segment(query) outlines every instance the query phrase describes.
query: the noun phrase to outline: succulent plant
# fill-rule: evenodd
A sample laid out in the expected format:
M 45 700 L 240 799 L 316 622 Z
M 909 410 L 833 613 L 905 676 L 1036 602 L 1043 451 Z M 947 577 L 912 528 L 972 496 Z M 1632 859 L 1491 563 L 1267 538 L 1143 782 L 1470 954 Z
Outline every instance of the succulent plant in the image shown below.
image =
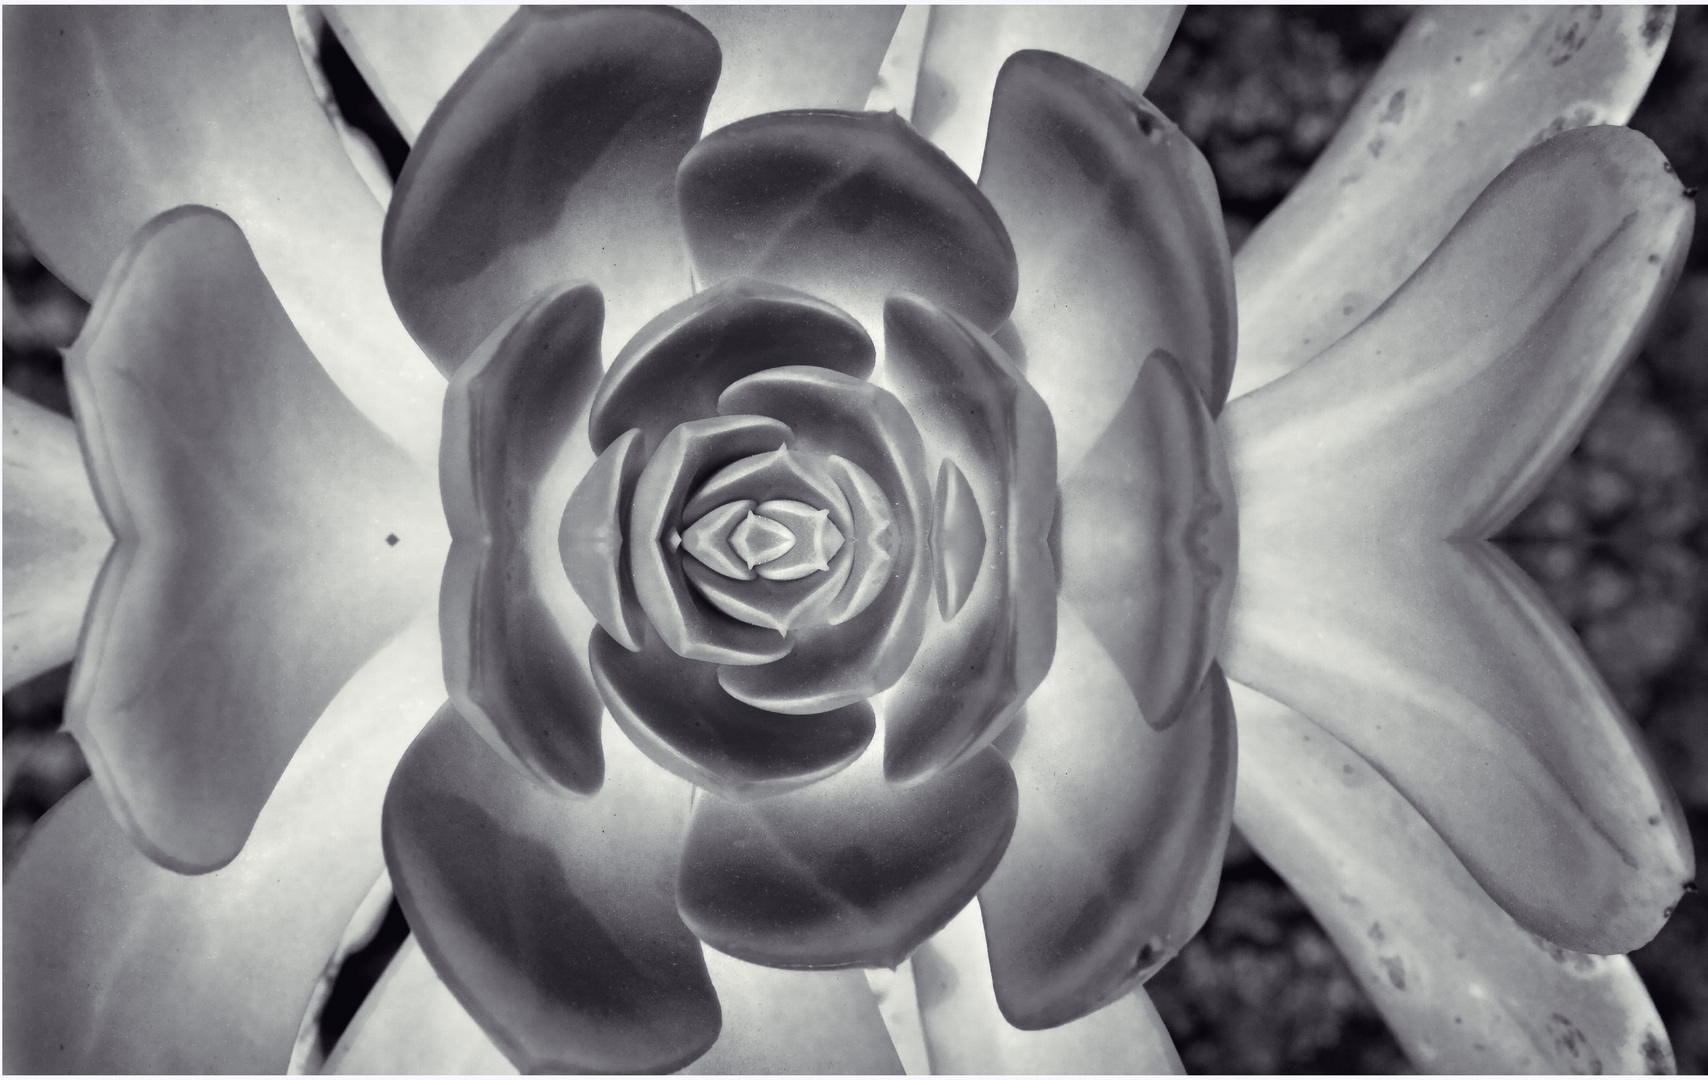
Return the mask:
M 371 1070 L 1145 1072 L 1180 1068 L 1143 985 L 1207 918 L 1232 821 L 1313 908 L 1420 1067 L 1450 1071 L 1667 1069 L 1671 1049 L 1625 953 L 1654 937 L 1695 870 L 1678 804 L 1571 633 L 1488 538 L 1525 506 L 1576 437 L 1678 276 L 1694 217 L 1689 195 L 1650 141 L 1624 127 L 1667 43 L 1669 9 L 1422 10 L 1308 176 L 1231 258 L 1209 165 L 1142 92 L 1180 18 L 1177 8 L 568 8 L 329 10 L 329 18 L 413 148 L 392 188 L 318 98 L 285 10 L 7 9 L 6 193 L 44 261 L 95 304 L 67 363 L 85 483 L 67 429 L 8 401 L 37 478 L 8 472 L 8 628 L 33 642 L 7 683 L 76 654 L 67 717 L 94 775 L 33 833 L 6 882 L 6 1067 L 26 1071 Z M 414 933 L 328 1060 L 313 1038 L 331 978 L 395 894 Z

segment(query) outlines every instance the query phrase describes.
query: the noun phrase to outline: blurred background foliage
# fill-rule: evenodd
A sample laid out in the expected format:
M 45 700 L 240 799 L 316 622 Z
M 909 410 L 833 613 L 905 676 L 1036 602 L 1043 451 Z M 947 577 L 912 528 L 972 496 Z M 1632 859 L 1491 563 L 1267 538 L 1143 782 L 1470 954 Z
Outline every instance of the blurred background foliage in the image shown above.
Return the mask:
M 1703 570 L 1708 541 L 1708 214 L 1701 214 L 1684 278 L 1638 360 L 1623 376 L 1580 443 L 1532 505 L 1498 538 L 1576 629 L 1608 683 L 1646 734 L 1687 810 L 1700 866 L 1708 866 L 1708 587 Z M 1409 7 L 1190 7 L 1147 95 L 1205 151 L 1218 182 L 1234 250 L 1297 182 L 1339 125 L 1410 15 Z M 1220 893 L 1205 930 L 1147 985 L 1191 1073 L 1410 1072 L 1406 1059 L 1331 943 L 1297 898 L 1236 834 L 1229 848 Z M 51 409 L 70 414 L 58 351 L 75 338 L 89 307 L 36 261 L 8 208 L 4 236 L 4 384 Z M 65 666 L 4 695 L 4 844 L 6 865 L 36 819 L 89 773 L 73 740 L 58 729 L 70 671 Z M 1655 140 L 1688 186 L 1708 181 L 1708 9 L 1682 6 L 1668 52 L 1632 126 Z M 1672 1035 L 1680 1073 L 1708 1072 L 1708 900 L 1689 894 L 1658 939 L 1633 957 Z M 394 176 L 407 150 L 336 43 L 323 34 L 319 54 L 339 107 L 352 125 L 369 133 Z

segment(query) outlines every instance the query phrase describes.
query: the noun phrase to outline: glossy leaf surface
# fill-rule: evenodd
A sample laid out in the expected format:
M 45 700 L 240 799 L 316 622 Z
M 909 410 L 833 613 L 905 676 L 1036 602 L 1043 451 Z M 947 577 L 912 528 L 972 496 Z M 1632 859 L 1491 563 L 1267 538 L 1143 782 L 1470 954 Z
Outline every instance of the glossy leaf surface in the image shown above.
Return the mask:
M 922 428 L 932 460 L 963 464 L 989 552 L 961 611 L 946 619 L 940 607 L 926 616 L 926 637 L 919 654 L 886 703 L 886 774 L 896 780 L 912 779 L 965 758 L 990 742 L 1048 670 L 1055 645 L 1055 571 L 1047 540 L 1056 508 L 1055 431 L 1047 408 L 999 346 L 964 320 L 915 299 L 894 297 L 886 305 L 886 377 Z M 944 534 L 948 521 L 934 521 L 933 554 L 942 558 L 950 543 Z
M 1142 6 L 942 5 L 931 8 L 922 48 L 911 110 L 901 112 L 970 176 L 978 167 L 991 113 L 992 94 L 1005 60 L 1021 50 L 1046 50 L 1101 70 L 1126 87 L 1143 90 L 1162 59 L 1181 16 L 1180 6 Z
M 638 652 L 625 651 L 604 635 L 596 634 L 589 649 L 596 684 L 613 718 L 635 745 L 661 766 L 700 787 L 729 799 L 763 798 L 819 780 L 858 758 L 873 736 L 875 725 L 871 706 L 861 701 L 822 715 L 788 716 L 762 710 L 732 698 L 718 685 L 716 666 L 679 657 L 649 632 Z
M 1241 579 L 1222 656 L 1228 674 L 1317 722 L 1373 763 L 1437 830 L 1483 888 L 1525 927 L 1564 947 L 1603 953 L 1629 951 L 1654 936 L 1693 870 L 1681 815 L 1656 767 L 1572 636 L 1521 572 L 1482 540 L 1524 504 L 1582 429 L 1613 374 L 1635 348 L 1682 259 L 1693 214 L 1676 178 L 1646 138 L 1624 128 L 1598 127 L 1563 133 L 1523 154 L 1480 198 L 1436 253 L 1378 314 L 1313 363 L 1230 406 L 1223 427 L 1240 505 Z
M 756 372 L 787 365 L 813 365 L 862 379 L 871 372 L 876 352 L 865 329 L 839 309 L 795 290 L 742 278 L 713 285 L 651 320 L 622 348 L 599 387 L 588 428 L 597 451 L 631 428 L 640 428 L 649 455 L 677 424 L 716 415 L 718 396 L 733 382 Z
M 997 83 L 979 186 L 1009 225 L 1021 271 L 1013 320 L 1025 354 L 1016 358 L 1054 416 L 1061 439 L 1058 466 L 1065 477 L 1125 400 L 1146 358 L 1159 348 L 1173 355 L 1214 416 L 1226 396 L 1235 358 L 1235 314 L 1232 273 L 1214 180 L 1200 151 L 1155 107 L 1112 78 L 1061 56 L 1028 51 L 1009 58 Z
M 26 1073 L 282 1073 L 291 1059 L 300 1019 L 349 921 L 382 870 L 378 819 L 386 781 L 409 742 L 444 697 L 434 622 L 423 619 L 378 653 L 335 697 L 281 776 L 243 851 L 229 866 L 202 876 L 184 876 L 157 866 L 139 853 L 114 820 L 95 785 L 87 782 L 55 807 L 30 835 L 5 879 L 5 1070 Z M 209 979 L 210 957 L 244 975 L 239 979 Z
M 691 293 L 672 186 L 677 164 L 695 140 L 718 73 L 718 47 L 702 26 L 668 9 L 561 7 L 522 11 L 491 40 L 442 100 L 410 152 L 387 214 L 382 252 L 387 288 L 402 320 L 442 371 L 452 372 L 510 313 L 542 288 L 570 279 L 590 280 L 604 292 L 608 306 L 602 354 L 612 357 L 643 323 Z
M 121 256 L 68 357 L 67 370 L 98 498 L 116 539 L 93 596 L 66 716 L 126 833 L 155 860 L 182 872 L 209 871 L 233 859 L 303 736 L 352 674 L 431 603 L 445 542 L 430 480 L 343 397 L 301 342 L 232 220 L 204 208 L 187 208 L 157 217 Z
M 1133 990 L 1097 1012 L 1058 1027 L 1034 1032 L 1015 1028 L 1004 1019 L 991 988 L 992 983 L 977 903 L 970 905 L 914 954 L 911 967 L 931 1071 L 943 1074 L 1179 1074 L 1185 1072 L 1160 1017 L 1142 989 Z
M 429 469 L 436 460 L 442 382 L 394 315 L 374 255 L 379 240 L 383 213 L 349 159 L 310 85 L 289 20 L 279 7 L 45 7 L 8 10 L 5 17 L 5 189 L 36 252 L 60 278 L 91 300 L 126 244 L 153 216 L 186 204 L 203 204 L 230 215 L 243 230 L 271 287 L 314 356 L 367 417 Z
M 1234 685 L 1242 751 L 1235 815 L 1243 833 L 1311 907 L 1417 1067 L 1444 1073 L 1657 1073 L 1674 1071 L 1668 1036 L 1629 960 L 1567 952 L 1528 933 L 1490 900 L 1424 818 L 1371 764 L 1321 727 L 1257 692 Z
M 1242 395 L 1298 367 L 1339 340 L 1378 308 L 1421 265 L 1486 186 L 1522 151 L 1568 128 L 1624 124 L 1641 100 L 1665 50 L 1674 17 L 1668 6 L 1520 7 L 1441 6 L 1422 9 L 1414 16 L 1334 138 L 1307 174 L 1242 247 L 1236 265 L 1239 290 L 1241 357 L 1233 392 Z
M 1010 1023 L 1029 1030 L 1054 1026 L 1095 1011 L 1158 970 L 1203 926 L 1215 894 L 1232 810 L 1236 756 L 1233 713 L 1220 672 L 1213 667 L 1178 722 L 1163 732 L 1152 729 L 1097 639 L 1063 604 L 1056 665 L 1027 702 L 1022 729 L 1001 739 L 1019 788 L 1020 807 L 1015 834 L 1002 864 L 979 895 L 997 999 Z
M 562 503 L 551 498 L 544 483 L 565 448 L 579 449 L 580 422 L 600 376 L 598 348 L 603 312 L 598 290 L 585 284 L 548 292 L 510 318 L 459 369 L 447 393 L 440 486 L 454 541 L 444 572 L 440 604 L 448 692 L 459 711 L 504 758 L 538 780 L 585 794 L 598 789 L 602 766 L 598 733 L 601 704 L 576 649 L 582 628 L 558 610 L 577 603 L 561 560 Z
M 753 963 L 792 968 L 894 966 L 971 899 L 999 861 L 1014 824 L 1015 790 L 1012 772 L 993 750 L 911 787 L 886 783 L 879 753 L 873 749 L 848 768 L 812 786 L 759 802 L 737 803 L 704 795 L 696 802 L 683 857 L 678 897 L 684 919 L 709 946 Z
M 801 289 L 843 308 L 869 327 L 880 326 L 882 301 L 890 292 L 905 291 L 923 295 L 989 329 L 999 324 L 1012 307 L 1015 287 L 1013 250 L 1000 218 L 967 177 L 901 119 L 891 114 L 804 111 L 767 114 L 738 123 L 709 135 L 683 159 L 677 182 L 685 233 L 699 281 L 712 284 L 734 277 L 756 277 Z
M 1239 517 L 1222 445 L 1208 411 L 1173 357 L 1158 351 L 1147 360 L 1117 414 L 1061 483 L 1060 544 L 1062 598 L 1075 609 L 1119 668 L 1147 722 L 1160 729 L 1172 722 L 1203 680 L 1221 640 L 1237 575 Z
M 696 940 L 676 915 L 673 886 L 691 787 L 648 761 L 616 731 L 606 732 L 606 784 L 591 798 L 564 797 L 532 782 L 504 762 L 450 707 L 435 717 L 403 758 L 387 794 L 383 828 L 388 868 L 412 930 L 441 978 L 499 1047 L 524 1071 L 628 1072 L 678 1069 L 701 1054 L 717 1037 L 720 1010 Z

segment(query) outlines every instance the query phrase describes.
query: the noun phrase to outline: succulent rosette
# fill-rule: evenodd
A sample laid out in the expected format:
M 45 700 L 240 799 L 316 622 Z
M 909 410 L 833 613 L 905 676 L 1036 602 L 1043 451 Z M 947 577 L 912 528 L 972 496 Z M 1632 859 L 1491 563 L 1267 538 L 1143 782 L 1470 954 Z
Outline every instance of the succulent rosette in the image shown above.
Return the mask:
M 558 8 L 489 14 L 346 9 L 333 18 L 413 145 L 383 216 L 311 95 L 282 14 L 242 10 L 7 13 L 7 182 L 48 261 L 97 302 L 68 364 L 83 451 L 101 516 L 115 539 L 84 616 L 68 716 L 97 780 L 46 821 L 7 882 L 8 1068 L 276 1070 L 305 1064 L 329 976 L 396 892 L 413 935 L 328 1065 L 547 1070 L 888 1071 L 925 1062 L 942 1071 L 1151 1071 L 1180 1065 L 1140 987 L 1208 916 L 1234 805 L 1238 706 L 1240 823 L 1325 921 L 1417 1059 L 1446 1068 L 1516 1067 L 1587 1048 L 1596 1063 L 1666 1065 L 1664 1031 L 1621 953 L 1652 937 L 1692 869 L 1677 806 L 1572 640 L 1484 539 L 1523 505 L 1633 346 L 1680 265 L 1691 209 L 1653 145 L 1618 127 L 1642 91 L 1665 40 L 1666 16 L 1422 15 L 1314 174 L 1232 262 L 1208 165 L 1141 94 L 1179 12 L 983 10 Z M 235 988 L 203 978 L 199 957 L 220 956 L 247 973 Z M 26 993 L 53 948 L 70 975 Z M 202 79 L 171 70 L 178 55 L 206 57 Z M 1498 1016 L 1463 1022 L 1491 994 Z

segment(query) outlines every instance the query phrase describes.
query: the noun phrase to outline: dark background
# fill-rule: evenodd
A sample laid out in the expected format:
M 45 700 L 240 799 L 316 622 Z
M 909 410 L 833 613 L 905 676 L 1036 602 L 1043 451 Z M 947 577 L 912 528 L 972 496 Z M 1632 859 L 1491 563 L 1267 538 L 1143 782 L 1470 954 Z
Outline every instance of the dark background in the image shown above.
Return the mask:
M 1581 442 L 1533 505 L 1498 539 L 1573 624 L 1602 673 L 1648 737 L 1687 809 L 1701 867 L 1708 864 L 1708 619 L 1704 619 L 1708 434 L 1708 216 L 1702 214 L 1683 281 L 1639 359 L 1623 376 Z M 1409 7 L 1192 7 L 1147 94 L 1204 150 L 1216 175 L 1234 249 L 1299 179 L 1337 127 L 1409 17 Z M 1217 902 L 1206 929 L 1147 985 L 1190 1072 L 1411 1072 L 1402 1052 L 1327 938 L 1295 896 L 1235 833 Z M 4 384 L 9 388 L 69 415 L 58 351 L 77 334 L 88 307 L 35 262 L 7 211 L 4 246 Z M 7 861 L 34 821 L 88 773 L 73 741 L 57 730 L 70 670 L 61 667 L 4 695 L 4 842 Z M 1683 6 L 1666 57 L 1631 126 L 1654 138 L 1688 186 L 1708 182 L 1708 9 Z M 1633 956 L 1671 1033 L 1681 1073 L 1708 1072 L 1708 899 L 1688 894 L 1659 939 Z M 322 40 L 323 61 L 345 116 L 372 134 L 395 174 L 406 150 L 333 41 Z

